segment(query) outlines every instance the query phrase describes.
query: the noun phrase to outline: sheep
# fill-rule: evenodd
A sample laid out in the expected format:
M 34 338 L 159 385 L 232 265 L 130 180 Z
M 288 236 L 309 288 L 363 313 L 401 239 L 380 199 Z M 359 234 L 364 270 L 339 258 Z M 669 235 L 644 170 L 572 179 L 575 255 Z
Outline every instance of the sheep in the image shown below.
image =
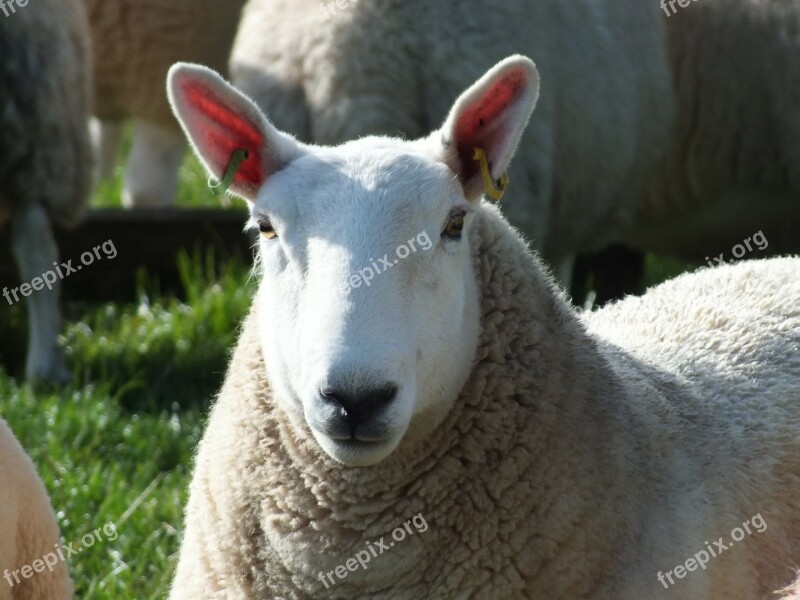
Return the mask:
M 761 229 L 770 243 L 769 254 L 800 252 L 800 205 L 796 200 L 800 187 L 800 122 L 796 115 L 800 97 L 800 73 L 795 66 L 800 40 L 793 32 L 800 26 L 800 6 L 795 2 L 754 2 L 750 0 L 733 0 L 726 2 L 698 2 L 665 18 L 669 53 L 677 101 L 677 117 L 671 133 L 666 162 L 658 168 L 649 193 L 635 210 L 634 225 L 620 237 L 640 248 L 703 263 L 714 249 L 725 250 Z
M 532 60 L 514 55 L 500 62 L 459 97 L 440 129 L 418 140 L 368 137 L 333 147 L 307 145 L 274 127 L 252 101 L 211 70 L 196 65 L 176 64 L 168 74 L 168 96 L 189 140 L 209 173 L 250 204 L 250 225 L 259 229 L 260 284 L 196 457 L 171 600 L 214 598 L 361 599 L 537 598 L 602 600 L 759 598 L 787 584 L 787 570 L 800 552 L 800 257 L 753 261 L 695 272 L 591 314 L 576 312 L 541 262 L 483 193 L 499 186 L 537 101 L 539 76 Z M 675 568 L 756 513 L 765 526 L 683 580 Z M 674 590 L 661 586 L 667 573 L 676 581 Z
M 29 343 L 25 375 L 32 380 L 60 381 L 70 377 L 57 343 L 61 323 L 58 303 L 60 280 L 52 281 L 45 290 L 41 277 L 57 263 L 58 253 L 52 230 L 53 224 L 70 227 L 78 223 L 86 207 L 91 183 L 92 154 L 87 123 L 90 112 L 91 79 L 88 22 L 81 0 L 43 0 L 24 5 L 14 4 L 15 12 L 0 19 L 0 182 L 0 232 L 10 225 L 13 251 L 24 290 L 3 288 L 3 297 L 10 304 L 25 299 L 29 317 Z
M 44 486 L 33 465 L 6 422 L 0 417 L 0 480 L 3 484 L 0 488 L 0 562 L 2 574 L 0 581 L 0 600 L 67 600 L 72 598 L 72 584 L 60 548 L 60 532 Z
M 113 173 L 123 136 L 123 121 L 129 118 L 133 120 L 133 146 L 126 166 L 122 202 L 125 207 L 169 206 L 175 203 L 178 184 L 178 173 L 185 151 L 185 141 L 164 97 L 163 84 L 169 66 L 180 60 L 198 61 L 224 73 L 244 0 L 116 0 L 86 0 L 93 37 L 93 54 L 95 69 L 95 115 L 100 120 L 93 123 L 93 134 L 98 160 L 96 179 L 109 179 Z
M 519 148 L 519 159 L 509 172 L 514 185 L 504 200 L 506 215 L 534 244 L 555 269 L 561 282 L 569 288 L 576 253 L 599 249 L 627 225 L 667 142 L 674 109 L 662 15 L 657 4 L 633 0 L 527 1 L 499 2 L 480 0 L 459 3 L 425 0 L 322 3 L 318 0 L 251 0 L 246 6 L 229 62 L 232 81 L 274 119 L 277 127 L 297 135 L 302 141 L 334 144 L 372 134 L 421 136 L 446 115 L 449 100 L 498 59 L 516 51 L 536 56 L 546 85 L 538 110 Z

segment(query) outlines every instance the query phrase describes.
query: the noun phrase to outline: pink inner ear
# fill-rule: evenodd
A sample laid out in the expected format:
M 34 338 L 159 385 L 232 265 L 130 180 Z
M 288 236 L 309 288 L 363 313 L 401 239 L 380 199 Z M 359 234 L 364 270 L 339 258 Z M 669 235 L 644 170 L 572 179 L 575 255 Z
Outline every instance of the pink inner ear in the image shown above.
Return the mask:
M 233 183 L 255 189 L 259 188 L 266 178 L 262 150 L 266 147 L 261 128 L 233 109 L 222 99 L 211 91 L 208 87 L 197 81 L 187 81 L 182 84 L 186 103 L 194 108 L 204 119 L 195 121 L 195 125 L 198 129 L 198 141 L 202 140 L 202 151 L 210 164 L 217 166 L 221 177 L 229 162 L 233 153 L 238 149 L 245 148 L 249 154 L 247 159 L 241 163 L 234 178 Z
M 455 137 L 457 141 L 459 158 L 462 165 L 462 180 L 467 181 L 473 177 L 479 169 L 478 163 L 473 158 L 475 147 L 483 147 L 490 158 L 494 156 L 495 145 L 502 140 L 507 124 L 504 114 L 510 107 L 526 90 L 527 77 L 524 69 L 518 68 L 507 71 L 501 80 L 497 82 L 471 105 L 466 108 L 457 123 Z

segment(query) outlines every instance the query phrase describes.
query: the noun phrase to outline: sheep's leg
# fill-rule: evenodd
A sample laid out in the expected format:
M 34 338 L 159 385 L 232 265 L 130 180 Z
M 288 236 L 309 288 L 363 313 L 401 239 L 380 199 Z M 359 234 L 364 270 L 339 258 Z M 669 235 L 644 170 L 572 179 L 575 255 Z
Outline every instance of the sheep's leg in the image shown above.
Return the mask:
M 18 297 L 26 302 L 29 318 L 29 343 L 26 366 L 26 375 L 29 380 L 60 381 L 67 381 L 71 378 L 57 343 L 57 339 L 61 326 L 59 307 L 60 282 L 56 277 L 51 289 L 45 288 L 31 293 L 28 297 L 23 297 L 20 292 Z M 21 282 L 30 284 L 34 278 L 41 278 L 44 273 L 53 270 L 53 263 L 58 260 L 58 252 L 49 218 L 44 208 L 38 204 L 23 206 L 16 211 L 12 221 L 12 244 Z
M 112 180 L 124 137 L 124 124 L 120 121 L 107 122 L 92 117 L 90 121 L 90 128 L 95 156 L 95 174 L 94 181 L 96 183 Z
M 126 169 L 123 197 L 123 205 L 128 208 L 133 207 L 154 207 L 171 206 L 175 204 L 178 184 L 178 174 L 186 146 L 185 138 L 179 129 L 142 120 L 135 120 L 133 127 L 133 145 Z

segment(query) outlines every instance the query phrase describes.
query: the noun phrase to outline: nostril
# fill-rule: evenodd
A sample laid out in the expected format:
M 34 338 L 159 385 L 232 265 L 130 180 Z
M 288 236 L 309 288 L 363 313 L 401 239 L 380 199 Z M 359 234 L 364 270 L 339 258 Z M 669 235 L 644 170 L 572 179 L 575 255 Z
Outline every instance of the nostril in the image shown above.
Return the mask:
M 398 394 L 398 386 L 391 384 L 386 384 L 386 385 L 368 390 L 365 395 L 368 399 L 368 402 L 380 408 L 392 402 Z
M 350 422 L 353 409 L 352 404 L 345 394 L 336 389 L 327 388 L 319 392 L 324 402 L 333 408 L 337 417 L 346 421 Z
M 394 384 L 388 384 L 376 392 L 376 396 L 382 400 L 388 402 L 392 401 L 396 396 L 398 392 L 398 386 Z
M 347 419 L 348 413 L 346 408 L 347 402 L 340 393 L 332 389 L 327 388 L 320 391 L 320 396 L 326 401 L 334 406 L 341 417 Z
M 399 387 L 395 384 L 384 384 L 384 385 L 354 390 L 347 390 L 330 387 L 321 389 L 319 393 L 322 399 L 333 405 L 337 411 L 350 425 L 355 427 L 373 417 L 390 404 L 396 398 Z

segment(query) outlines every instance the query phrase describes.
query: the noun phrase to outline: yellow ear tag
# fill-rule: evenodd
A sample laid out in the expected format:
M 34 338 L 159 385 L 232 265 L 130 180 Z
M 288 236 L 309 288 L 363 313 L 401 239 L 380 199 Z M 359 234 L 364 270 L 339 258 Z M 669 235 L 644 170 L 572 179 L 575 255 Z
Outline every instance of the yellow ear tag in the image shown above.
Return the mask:
M 484 185 L 484 190 L 487 196 L 498 202 L 500 201 L 509 185 L 509 178 L 506 171 L 503 172 L 499 180 L 495 182 L 492 178 L 485 149 L 477 147 L 474 151 L 473 159 L 479 161 L 480 165 L 480 169 Z

